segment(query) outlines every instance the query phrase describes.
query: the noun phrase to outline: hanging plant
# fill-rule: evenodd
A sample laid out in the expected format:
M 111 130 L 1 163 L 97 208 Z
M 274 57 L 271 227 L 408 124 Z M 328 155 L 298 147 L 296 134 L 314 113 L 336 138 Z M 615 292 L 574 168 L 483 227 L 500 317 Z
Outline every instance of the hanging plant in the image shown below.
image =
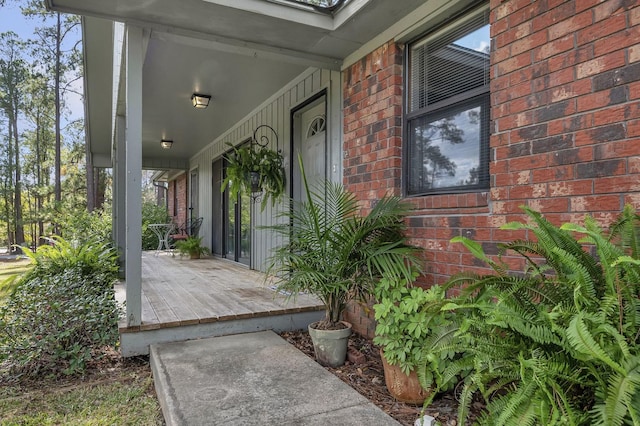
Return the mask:
M 228 188 L 231 199 L 235 199 L 239 193 L 247 194 L 255 199 L 262 198 L 261 209 L 263 211 L 269 198 L 273 206 L 279 198 L 281 198 L 285 190 L 285 172 L 283 164 L 284 159 L 280 150 L 274 150 L 256 142 L 254 132 L 254 140 L 251 144 L 240 147 L 232 147 L 234 151 L 225 156 L 227 161 L 226 176 L 222 184 L 221 192 Z M 261 127 L 269 127 L 262 125 L 256 131 Z

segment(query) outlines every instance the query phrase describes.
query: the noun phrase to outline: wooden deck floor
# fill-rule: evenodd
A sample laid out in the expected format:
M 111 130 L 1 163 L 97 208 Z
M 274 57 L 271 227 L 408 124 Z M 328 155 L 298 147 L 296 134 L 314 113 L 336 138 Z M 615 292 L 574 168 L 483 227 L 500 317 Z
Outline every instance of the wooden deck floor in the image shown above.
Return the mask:
M 269 288 L 269 283 L 265 283 L 263 274 L 222 259 L 210 258 L 191 260 L 163 252 L 144 252 L 142 259 L 142 325 L 138 327 L 127 327 L 125 323 L 121 323 L 120 332 L 125 333 L 226 321 L 322 310 L 322 305 L 316 298 L 308 295 L 298 295 L 295 300 L 285 301 L 285 297 Z M 121 296 L 124 291 L 119 289 Z

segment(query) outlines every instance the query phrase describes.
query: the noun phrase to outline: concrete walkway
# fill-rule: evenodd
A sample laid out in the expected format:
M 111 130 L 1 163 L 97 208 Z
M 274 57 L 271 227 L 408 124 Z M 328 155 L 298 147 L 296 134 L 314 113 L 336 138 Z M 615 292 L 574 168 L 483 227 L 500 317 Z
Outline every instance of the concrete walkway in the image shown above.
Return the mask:
M 156 389 L 168 426 L 179 425 L 261 425 L 365 425 L 369 426 L 398 425 L 396 421 L 350 387 L 273 332 L 272 331 L 234 335 L 182 342 L 153 345 L 149 348 Z

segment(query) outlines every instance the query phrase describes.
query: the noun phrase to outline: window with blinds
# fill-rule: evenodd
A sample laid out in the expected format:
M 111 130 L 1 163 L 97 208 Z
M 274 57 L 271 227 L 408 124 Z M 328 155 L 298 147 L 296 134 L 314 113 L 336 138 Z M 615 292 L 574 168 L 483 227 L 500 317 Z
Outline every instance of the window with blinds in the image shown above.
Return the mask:
M 423 195 L 432 193 L 464 191 L 487 188 L 489 183 L 488 163 L 489 159 L 489 92 L 490 42 L 488 18 L 488 8 L 484 7 L 468 13 L 446 26 L 409 45 L 408 52 L 406 132 L 406 191 L 408 195 Z

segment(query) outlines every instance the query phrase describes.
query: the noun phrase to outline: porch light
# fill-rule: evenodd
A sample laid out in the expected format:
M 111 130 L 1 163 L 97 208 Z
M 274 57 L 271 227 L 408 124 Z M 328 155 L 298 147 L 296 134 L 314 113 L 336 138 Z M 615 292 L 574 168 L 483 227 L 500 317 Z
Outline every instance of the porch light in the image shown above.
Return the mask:
M 168 140 L 162 139 L 160 144 L 163 149 L 170 149 L 172 146 L 173 145 L 173 141 L 172 140 Z
M 202 109 L 206 108 L 209 104 L 211 97 L 212 96 L 208 95 L 194 93 L 191 97 L 192 103 L 194 108 Z

